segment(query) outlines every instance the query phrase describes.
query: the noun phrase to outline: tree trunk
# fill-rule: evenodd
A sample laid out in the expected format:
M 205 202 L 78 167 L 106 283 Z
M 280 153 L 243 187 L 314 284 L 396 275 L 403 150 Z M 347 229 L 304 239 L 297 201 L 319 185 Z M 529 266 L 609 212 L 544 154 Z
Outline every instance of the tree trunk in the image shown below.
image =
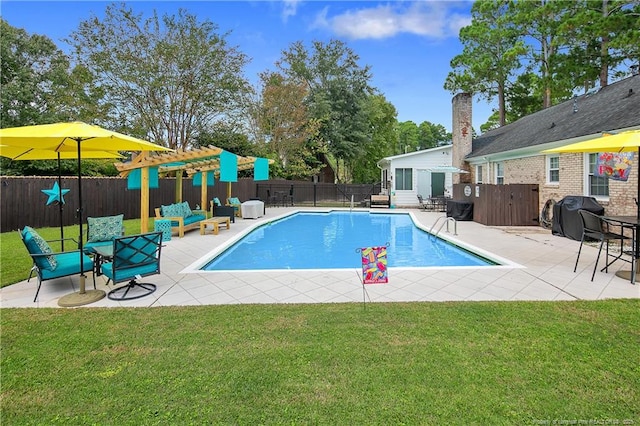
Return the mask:
M 543 74 L 544 88 L 543 109 L 549 108 L 552 104 L 551 76 L 550 65 L 550 61 L 553 54 L 553 48 L 550 41 L 543 37 L 542 39 L 543 59 Z
M 600 73 L 599 80 L 600 78 L 600 88 L 608 86 L 608 76 L 609 58 L 608 49 L 609 37 L 607 33 L 603 31 L 602 39 L 600 49 L 601 60 Z M 602 0 L 602 14 L 605 19 L 609 15 L 608 6 L 608 0 Z
M 502 128 L 506 123 L 506 119 L 505 102 L 504 85 L 499 83 L 498 87 L 498 91 L 499 113 L 499 124 Z

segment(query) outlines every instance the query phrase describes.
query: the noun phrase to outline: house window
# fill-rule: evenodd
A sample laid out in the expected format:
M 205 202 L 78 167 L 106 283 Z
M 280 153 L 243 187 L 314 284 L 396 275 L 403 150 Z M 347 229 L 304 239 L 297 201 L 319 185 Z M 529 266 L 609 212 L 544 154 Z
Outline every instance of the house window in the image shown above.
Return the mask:
M 548 155 L 547 158 L 547 183 L 552 184 L 559 184 L 559 155 Z
M 412 190 L 412 168 L 395 168 L 395 179 L 396 177 L 395 186 L 395 190 Z
M 484 183 L 483 182 L 483 166 L 481 165 L 477 165 L 475 168 L 475 183 L 480 184 Z
M 609 181 L 607 177 L 594 176 L 594 173 L 596 169 L 596 165 L 597 159 L 598 154 L 594 153 L 592 154 L 588 154 L 588 195 L 596 197 L 609 197 Z
M 495 178 L 496 184 L 500 185 L 504 184 L 504 164 L 503 162 L 499 162 L 497 163 L 496 164 L 496 176 Z

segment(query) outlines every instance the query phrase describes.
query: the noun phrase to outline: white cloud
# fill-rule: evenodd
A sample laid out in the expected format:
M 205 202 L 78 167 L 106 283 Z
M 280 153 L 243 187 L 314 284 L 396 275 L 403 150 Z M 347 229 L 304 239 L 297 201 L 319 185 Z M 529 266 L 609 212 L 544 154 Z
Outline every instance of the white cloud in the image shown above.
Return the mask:
M 289 17 L 294 16 L 296 15 L 297 11 L 297 7 L 301 0 L 285 0 L 281 3 L 283 4 L 282 11 L 282 18 L 285 23 L 287 21 Z
M 453 6 L 455 3 L 443 2 L 404 2 L 381 4 L 375 7 L 363 8 L 347 11 L 339 15 L 329 16 L 329 8 L 324 8 L 316 17 L 314 27 L 327 28 L 337 35 L 353 39 L 378 39 L 392 37 L 403 33 L 419 35 L 438 39 L 458 35 L 459 29 L 470 22 L 470 18 L 455 13 L 447 6 Z
M 461 28 L 471 25 L 472 20 L 470 15 L 465 16 L 458 14 L 452 14 L 449 18 L 448 27 L 450 32 L 458 35 Z

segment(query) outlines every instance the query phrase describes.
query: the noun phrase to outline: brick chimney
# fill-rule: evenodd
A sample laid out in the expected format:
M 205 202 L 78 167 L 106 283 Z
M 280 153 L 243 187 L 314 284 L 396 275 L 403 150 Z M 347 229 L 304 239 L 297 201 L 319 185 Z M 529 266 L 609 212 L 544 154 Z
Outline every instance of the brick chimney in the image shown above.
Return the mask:
M 472 96 L 468 93 L 459 93 L 453 97 L 452 102 L 453 115 L 452 128 L 452 166 L 471 172 L 469 165 L 464 160 L 465 156 L 472 151 Z M 467 174 L 453 174 L 453 183 L 471 183 L 471 173 Z

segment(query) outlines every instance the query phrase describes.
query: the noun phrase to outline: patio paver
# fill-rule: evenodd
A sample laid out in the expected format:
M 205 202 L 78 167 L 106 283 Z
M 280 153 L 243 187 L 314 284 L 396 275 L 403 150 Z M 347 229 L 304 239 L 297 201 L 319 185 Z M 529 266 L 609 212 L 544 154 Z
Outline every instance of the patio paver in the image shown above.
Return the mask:
M 609 273 L 597 272 L 594 281 L 589 280 L 598 249 L 591 246 L 584 246 L 577 273 L 572 271 L 580 242 L 552 235 L 550 231 L 535 227 L 489 227 L 473 222 L 457 222 L 457 237 L 442 231 L 442 235 L 462 244 L 470 245 L 513 262 L 513 266 L 470 268 L 390 268 L 388 284 L 366 285 L 367 302 L 454 301 L 576 300 L 593 300 L 611 298 L 640 298 L 640 287 L 615 276 L 615 272 L 629 266 L 621 261 L 609 268 Z M 193 267 L 221 244 L 227 243 L 249 228 L 294 210 L 313 210 L 309 208 L 269 207 L 264 217 L 248 220 L 238 219 L 230 229 L 217 235 L 200 235 L 197 229 L 186 233 L 184 238 L 171 238 L 162 249 L 161 274 L 144 278 L 143 281 L 156 283 L 157 291 L 149 296 L 131 301 L 113 301 L 105 298 L 86 307 L 142 306 L 149 307 L 162 306 L 273 303 L 329 303 L 362 302 L 364 297 L 360 280 L 359 259 L 354 255 L 354 269 L 310 272 L 290 271 L 202 272 Z M 32 302 L 37 280 L 25 281 L 0 289 L 0 307 L 58 307 L 58 298 L 78 289 L 78 276 L 44 282 L 37 302 Z M 396 209 L 395 211 L 409 211 L 428 230 L 443 213 Z M 97 281 L 98 288 L 108 292 L 114 285 L 107 286 L 102 276 Z M 87 289 L 92 287 L 92 276 L 87 278 Z

